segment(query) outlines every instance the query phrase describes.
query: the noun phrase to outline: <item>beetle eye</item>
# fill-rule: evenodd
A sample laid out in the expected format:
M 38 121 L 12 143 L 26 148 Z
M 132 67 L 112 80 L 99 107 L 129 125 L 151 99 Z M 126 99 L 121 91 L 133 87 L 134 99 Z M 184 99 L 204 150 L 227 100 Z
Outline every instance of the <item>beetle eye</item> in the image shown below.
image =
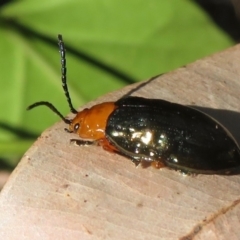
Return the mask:
M 80 125 L 78 124 L 80 123 L 78 123 L 74 125 L 74 130 L 77 131 L 78 130 Z

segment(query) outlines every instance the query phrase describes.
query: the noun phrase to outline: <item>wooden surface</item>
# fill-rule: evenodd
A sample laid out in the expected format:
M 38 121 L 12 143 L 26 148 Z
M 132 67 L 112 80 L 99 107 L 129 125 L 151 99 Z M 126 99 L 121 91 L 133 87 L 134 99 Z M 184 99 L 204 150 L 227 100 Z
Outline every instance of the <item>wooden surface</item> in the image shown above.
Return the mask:
M 63 131 L 65 124 L 60 121 L 51 128 L 46 130 L 26 153 L 10 177 L 0 196 L 0 239 L 113 239 L 130 240 L 149 239 L 153 240 L 160 239 L 240 239 L 240 176 L 199 175 L 195 176 L 184 176 L 174 170 L 135 167 L 128 159 L 105 151 L 98 146 L 79 147 L 69 144 L 69 140 L 74 136 Z M 124 94 L 134 89 L 132 94 L 149 98 L 159 98 L 188 105 L 196 105 L 202 110 L 215 117 L 227 127 L 240 143 L 240 45 L 222 52 L 146 82 L 130 86 L 100 98 L 96 102 L 91 102 L 87 106 L 107 100 L 116 100 Z

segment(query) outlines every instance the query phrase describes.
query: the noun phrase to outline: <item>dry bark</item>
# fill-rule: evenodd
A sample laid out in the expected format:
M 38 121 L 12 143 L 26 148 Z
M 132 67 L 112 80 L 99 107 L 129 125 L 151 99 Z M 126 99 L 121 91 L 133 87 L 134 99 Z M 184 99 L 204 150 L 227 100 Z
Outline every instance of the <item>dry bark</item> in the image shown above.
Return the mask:
M 127 240 L 152 239 L 240 239 L 240 175 L 231 176 L 209 175 L 184 176 L 174 170 L 135 167 L 129 160 L 121 156 L 107 152 L 97 146 L 79 147 L 69 144 L 69 140 L 74 137 L 63 130 L 65 126 L 64 122 L 60 122 L 45 131 L 25 154 L 19 164 L 11 175 L 0 196 L 0 239 L 116 239 Z M 139 83 L 109 94 L 86 105 L 90 106 L 103 101 L 115 100 L 132 90 L 132 94 L 149 98 L 159 98 L 187 105 L 197 106 L 202 110 L 216 118 L 228 128 L 240 143 L 240 46 L 236 46 L 225 51 L 186 66 L 143 83 Z

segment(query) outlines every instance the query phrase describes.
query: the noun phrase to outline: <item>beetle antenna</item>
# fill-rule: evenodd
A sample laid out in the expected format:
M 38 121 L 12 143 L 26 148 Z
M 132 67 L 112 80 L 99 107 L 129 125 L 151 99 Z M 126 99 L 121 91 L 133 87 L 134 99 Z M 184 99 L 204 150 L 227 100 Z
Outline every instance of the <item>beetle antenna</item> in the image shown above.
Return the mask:
M 59 50 L 61 58 L 61 70 L 62 86 L 70 108 L 70 111 L 75 114 L 79 113 L 78 112 L 73 106 L 71 100 L 68 89 L 67 82 L 67 77 L 66 72 L 67 74 L 66 62 L 66 58 L 65 51 L 66 53 L 65 46 L 63 40 L 62 35 L 59 34 L 58 36 L 58 40 Z
M 70 124 L 71 122 L 71 120 L 65 118 L 51 103 L 43 101 L 39 101 L 41 102 L 37 102 L 29 106 L 28 106 L 27 110 L 31 110 L 31 109 L 36 107 L 39 106 L 44 105 L 48 107 L 63 120 L 66 124 Z

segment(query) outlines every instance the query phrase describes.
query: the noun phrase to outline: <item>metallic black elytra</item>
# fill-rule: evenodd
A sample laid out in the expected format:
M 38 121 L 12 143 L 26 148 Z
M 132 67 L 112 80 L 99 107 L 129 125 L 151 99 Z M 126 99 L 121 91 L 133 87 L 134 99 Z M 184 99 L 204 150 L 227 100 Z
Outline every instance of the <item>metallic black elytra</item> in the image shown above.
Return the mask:
M 229 173 L 236 168 L 240 166 L 240 150 L 236 142 L 229 132 L 219 123 L 215 120 L 207 115 L 195 109 L 178 104 L 156 99 L 148 99 L 137 97 L 130 97 L 118 100 L 115 104 L 118 106 L 109 116 L 105 130 L 107 139 L 115 146 L 119 149 L 121 153 L 130 158 L 135 162 L 160 160 L 164 165 L 184 172 L 201 173 L 209 174 L 210 173 Z
M 77 115 L 72 119 L 66 119 L 51 103 L 42 101 L 35 103 L 28 107 L 29 110 L 37 106 L 44 105 L 48 107 L 61 117 L 65 123 L 69 125 L 67 132 L 77 134 L 80 138 L 71 140 L 80 145 L 85 145 L 96 144 L 102 146 L 105 150 L 123 155 L 129 158 L 136 164 L 152 163 L 155 167 L 167 167 L 187 173 L 218 174 L 234 174 L 240 167 L 240 150 L 238 145 L 230 133 L 219 123 L 209 116 L 193 108 L 162 100 L 156 99 L 147 99 L 139 97 L 130 97 L 122 98 L 115 102 L 106 102 L 95 105 L 89 109 L 85 109 L 79 112 L 73 108 L 67 86 L 65 49 L 61 34 L 58 38 L 61 60 L 62 84 L 71 112 Z

